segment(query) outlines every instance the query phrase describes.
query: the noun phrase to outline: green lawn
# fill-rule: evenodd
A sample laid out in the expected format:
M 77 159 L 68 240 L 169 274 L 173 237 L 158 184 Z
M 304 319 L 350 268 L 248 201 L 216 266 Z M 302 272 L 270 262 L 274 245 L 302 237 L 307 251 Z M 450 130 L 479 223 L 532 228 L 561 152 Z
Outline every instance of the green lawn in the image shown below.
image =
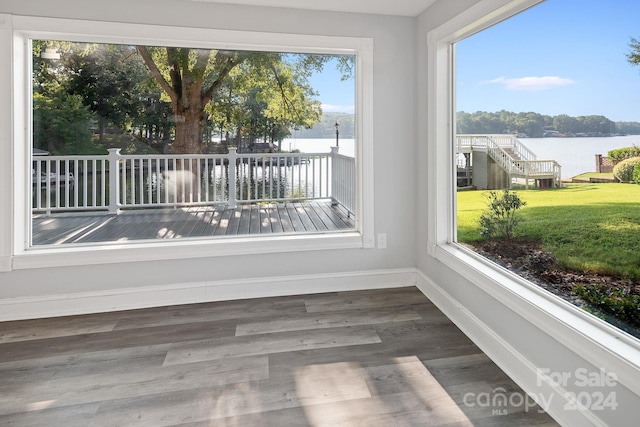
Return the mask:
M 517 194 L 528 204 L 520 210 L 522 220 L 517 229 L 518 236 L 541 242 L 543 247 L 553 253 L 562 265 L 573 270 L 608 274 L 625 278 L 640 279 L 640 185 L 615 183 L 595 184 L 566 184 L 562 189 L 528 190 L 517 190 Z M 481 239 L 478 227 L 478 219 L 482 211 L 486 209 L 486 191 L 465 191 L 457 193 L 458 207 L 458 241 L 472 243 Z

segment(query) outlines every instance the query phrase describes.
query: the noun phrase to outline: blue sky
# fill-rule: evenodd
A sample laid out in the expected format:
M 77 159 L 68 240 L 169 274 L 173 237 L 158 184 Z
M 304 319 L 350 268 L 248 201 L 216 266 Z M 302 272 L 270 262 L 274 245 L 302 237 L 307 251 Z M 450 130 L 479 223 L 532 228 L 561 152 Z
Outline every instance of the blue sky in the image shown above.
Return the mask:
M 337 69 L 335 61 L 329 61 L 324 67 L 322 73 L 314 74 L 309 80 L 312 87 L 320 93 L 318 99 L 322 102 L 324 112 L 337 112 L 354 113 L 355 97 L 355 82 L 353 78 L 349 79 L 345 81 L 341 81 L 341 74 Z
M 457 110 L 466 112 L 507 110 L 517 112 L 531 111 L 550 115 L 567 114 L 572 116 L 589 115 L 603 115 L 614 121 L 640 121 L 640 67 L 630 65 L 626 58 L 629 48 L 630 37 L 640 39 L 640 0 L 549 0 L 493 27 L 457 43 Z

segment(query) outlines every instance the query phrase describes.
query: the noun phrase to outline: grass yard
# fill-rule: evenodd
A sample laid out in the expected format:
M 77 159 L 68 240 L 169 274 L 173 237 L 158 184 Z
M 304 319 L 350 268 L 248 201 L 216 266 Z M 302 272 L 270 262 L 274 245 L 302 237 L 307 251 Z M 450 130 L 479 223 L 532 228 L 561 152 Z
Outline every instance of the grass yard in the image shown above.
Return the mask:
M 527 205 L 520 210 L 522 220 L 516 230 L 518 237 L 539 242 L 558 259 L 561 265 L 572 270 L 611 275 L 636 280 L 640 279 L 640 185 L 613 183 L 596 184 L 583 183 L 579 184 L 567 184 L 561 189 L 517 190 L 517 194 Z M 486 191 L 462 191 L 457 193 L 458 241 L 470 243 L 482 240 L 478 227 L 478 219 L 486 207 Z

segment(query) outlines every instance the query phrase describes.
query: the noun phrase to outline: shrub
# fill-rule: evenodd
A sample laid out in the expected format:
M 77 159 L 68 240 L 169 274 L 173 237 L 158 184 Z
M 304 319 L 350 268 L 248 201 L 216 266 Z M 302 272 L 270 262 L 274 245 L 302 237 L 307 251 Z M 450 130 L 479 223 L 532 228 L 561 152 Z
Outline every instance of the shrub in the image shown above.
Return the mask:
M 615 166 L 613 170 L 613 176 L 621 182 L 634 182 L 634 169 L 637 164 L 640 163 L 640 157 L 633 157 L 622 161 Z
M 636 184 L 640 184 L 640 163 L 637 163 L 634 168 L 633 173 L 633 180 Z
M 640 296 L 631 293 L 629 289 L 622 287 L 617 287 L 598 284 L 590 284 L 588 285 L 579 285 L 574 288 L 577 294 L 581 296 L 585 301 L 625 322 L 635 326 L 640 326 Z
M 510 241 L 514 236 L 514 230 L 520 221 L 516 211 L 527 204 L 520 199 L 516 192 L 504 189 L 500 195 L 497 191 L 490 191 L 487 196 L 487 200 L 488 210 L 482 213 L 480 217 L 480 233 L 485 239 L 498 238 L 503 238 Z
M 627 147 L 611 150 L 608 153 L 608 158 L 614 162 L 619 162 L 626 159 L 634 157 L 640 157 L 640 147 L 636 146 L 630 146 L 632 147 Z

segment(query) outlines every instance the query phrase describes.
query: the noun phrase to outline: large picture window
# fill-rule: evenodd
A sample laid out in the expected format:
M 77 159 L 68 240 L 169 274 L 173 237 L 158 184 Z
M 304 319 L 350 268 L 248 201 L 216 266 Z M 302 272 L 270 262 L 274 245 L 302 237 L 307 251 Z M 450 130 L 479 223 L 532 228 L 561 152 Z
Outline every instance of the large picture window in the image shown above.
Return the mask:
M 346 108 L 354 105 L 355 55 L 346 55 L 267 52 L 82 43 L 53 40 L 32 40 L 33 68 L 32 246 L 80 244 L 289 233 L 329 233 L 355 230 L 356 193 L 354 143 L 354 114 L 324 111 L 320 98 L 325 88 L 343 84 L 346 94 Z M 311 87 L 311 76 L 322 88 Z M 321 138 L 302 138 L 309 133 Z
M 578 12 L 563 2 L 550 0 L 456 43 L 456 133 L 454 142 L 457 154 L 457 228 L 456 241 L 634 336 L 640 337 L 640 245 L 637 238 L 640 219 L 640 187 L 621 175 L 621 169 L 638 155 L 634 147 L 640 139 L 640 123 L 632 121 L 638 114 L 635 92 L 640 88 L 640 79 L 627 58 L 629 35 L 636 27 L 635 21 L 622 19 L 607 2 L 597 2 Z M 592 23 L 597 23 L 607 34 L 606 39 L 592 33 Z M 600 166 L 610 151 L 613 155 L 608 166 Z M 542 36 L 537 29 L 544 25 L 550 27 Z M 481 57 L 490 66 L 476 67 Z M 578 47 L 584 42 L 591 47 L 586 52 Z M 562 39 L 563 49 L 550 48 Z M 541 56 L 547 58 L 543 65 L 536 59 Z M 617 82 L 610 79 L 613 73 L 618 76 Z M 619 94 L 613 100 L 611 91 Z
M 472 166 L 471 177 L 477 180 L 479 173 L 487 176 L 491 168 L 478 168 L 480 158 L 464 151 L 476 143 L 466 144 L 481 135 L 458 135 L 456 127 L 456 100 L 465 89 L 464 85 L 456 86 L 456 48 L 458 43 L 539 3 L 535 0 L 527 1 L 485 0 L 427 34 L 428 64 L 427 86 L 431 91 L 431 97 L 427 99 L 428 124 L 427 128 L 428 196 L 430 203 L 428 211 L 428 253 L 465 279 L 467 284 L 474 286 L 511 310 L 552 338 L 574 349 L 598 348 L 583 355 L 594 366 L 605 366 L 619 374 L 622 382 L 635 391 L 635 385 L 625 381 L 637 372 L 637 365 L 634 361 L 640 345 L 637 338 L 602 319 L 602 314 L 571 303 L 538 284 L 511 264 L 490 258 L 469 247 L 468 233 L 473 226 L 479 236 L 479 222 L 469 223 L 464 217 L 473 211 L 480 218 L 483 209 L 488 209 L 487 200 L 480 198 L 471 204 L 459 200 L 473 193 L 463 194 L 460 187 L 472 187 L 467 179 L 468 166 Z M 546 193 L 567 191 L 564 185 L 557 189 L 554 177 L 535 178 L 535 185 L 544 187 L 533 190 L 534 178 L 529 181 L 529 190 L 540 195 L 536 202 L 544 201 Z M 570 208 L 577 213 L 578 209 L 568 206 L 566 198 L 554 207 L 534 206 L 534 211 L 542 216 L 547 210 L 559 209 L 558 216 L 566 215 Z M 491 146 L 498 138 L 483 138 L 485 160 Z M 586 203 L 586 211 L 602 212 L 603 204 Z M 609 230 L 617 228 L 636 229 L 625 219 Z M 541 232 L 551 236 L 558 230 L 542 225 Z M 526 178 L 516 190 L 527 191 Z M 629 201 L 612 201 L 625 209 Z M 505 180 L 495 178 L 494 185 L 510 181 L 507 175 Z M 618 215 L 621 210 L 609 209 L 609 214 Z M 578 225 L 580 217 L 566 225 Z M 527 208 L 536 201 L 533 197 L 526 204 Z M 506 77 L 492 84 L 505 84 Z M 482 192 L 490 196 L 488 184 Z M 518 139 L 518 135 L 512 135 L 505 139 Z M 490 66 L 491 61 L 483 61 L 483 65 Z M 496 189 L 497 195 L 501 196 L 501 189 Z M 465 292 L 461 287 L 455 291 Z M 525 166 L 527 161 L 518 162 Z M 590 217 L 595 220 L 598 214 Z
M 22 176 L 13 183 L 16 190 L 14 254 L 23 255 L 13 266 L 47 265 L 51 254 L 79 253 L 95 262 L 113 262 L 119 257 L 99 255 L 120 246 L 123 259 L 142 245 L 153 245 L 141 258 L 184 257 L 234 253 L 372 246 L 372 186 L 364 177 L 371 174 L 370 94 L 372 53 L 370 40 L 363 39 L 183 29 L 14 17 L 14 66 L 16 97 L 17 114 L 15 132 L 15 162 Z M 322 97 L 326 89 L 344 94 L 340 102 Z M 178 253 L 166 246 L 179 246 Z

